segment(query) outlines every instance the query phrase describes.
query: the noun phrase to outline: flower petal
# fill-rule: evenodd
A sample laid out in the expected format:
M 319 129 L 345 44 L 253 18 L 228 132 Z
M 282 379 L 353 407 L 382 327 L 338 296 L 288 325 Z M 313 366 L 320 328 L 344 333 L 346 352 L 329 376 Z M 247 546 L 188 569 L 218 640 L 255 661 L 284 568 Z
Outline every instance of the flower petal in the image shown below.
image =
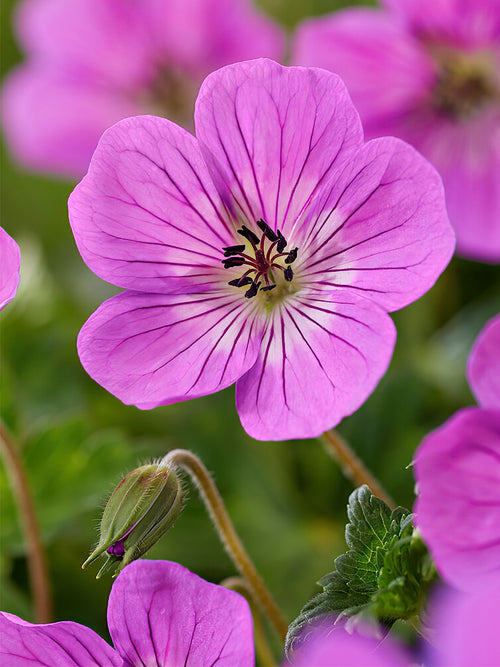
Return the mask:
M 376 9 L 355 8 L 339 11 L 329 15 L 306 20 L 297 29 L 292 50 L 292 60 L 295 65 L 322 67 L 338 74 L 345 82 L 363 121 L 363 125 L 369 136 L 379 136 L 386 133 L 375 133 L 369 130 L 376 119 L 399 116 L 403 110 L 419 106 L 423 94 L 436 78 L 435 66 L 416 38 L 412 35 L 388 13 Z
M 148 14 L 149 0 L 143 0 L 139 3 L 131 3 L 120 0 L 26 0 L 20 4 L 16 22 L 20 39 L 29 55 L 36 61 L 50 66 L 53 72 L 72 72 L 79 82 L 93 82 L 96 89 L 104 84 L 113 87 L 117 93 L 120 89 L 130 90 L 142 83 L 150 75 L 155 53 L 149 31 Z
M 470 386 L 479 404 L 483 407 L 500 409 L 500 314 L 487 323 L 479 335 L 470 354 L 467 367 L 467 374 Z
M 500 592 L 499 581 L 487 590 L 470 595 L 465 595 L 450 589 L 438 590 L 438 594 L 432 605 L 429 626 L 435 629 L 433 644 L 428 651 L 429 659 L 424 662 L 436 667 L 470 667 L 474 665 L 482 667 L 498 667 L 498 659 L 500 655 L 500 639 L 498 629 L 498 611 L 500 603 Z
M 255 363 L 262 335 L 263 323 L 239 292 L 229 295 L 223 290 L 207 294 L 175 295 L 161 295 L 125 292 L 103 303 L 82 328 L 78 341 L 78 349 L 81 361 L 89 375 L 126 404 L 133 404 L 145 409 L 216 392 L 232 384 Z
M 225 196 L 236 214 L 251 222 L 262 217 L 273 229 L 280 228 L 285 236 L 291 232 L 306 205 L 328 187 L 338 170 L 350 160 L 354 151 L 362 145 L 362 130 L 358 115 L 343 84 L 337 76 L 322 70 L 283 67 L 269 60 L 255 60 L 226 67 L 211 74 L 202 85 L 196 105 L 195 118 L 196 131 L 209 166 L 223 194 L 226 186 L 231 192 Z
M 252 437 L 262 440 L 283 440 L 293 438 L 315 437 L 339 423 L 341 419 L 355 411 L 368 397 L 387 368 L 392 354 L 395 338 L 395 329 L 391 319 L 380 309 L 366 299 L 342 290 L 320 292 L 298 293 L 280 309 L 276 309 L 268 323 L 259 358 L 254 367 L 236 383 L 236 403 L 243 427 Z
M 496 0 L 382 0 L 382 4 L 391 9 L 405 22 L 414 33 L 441 40 L 445 43 L 471 48 L 482 48 L 487 41 L 498 38 L 500 31 L 500 2 Z
M 0 266 L 0 310 L 6 306 L 14 297 L 16 293 L 20 278 L 20 251 L 17 244 L 5 231 L 1 226 L 0 229 L 0 255 L 1 259 Z
M 123 120 L 104 134 L 94 155 L 88 174 L 72 193 L 69 202 L 70 219 L 77 244 L 84 260 L 97 275 L 116 285 L 136 290 L 163 293 L 179 288 L 186 292 L 189 285 L 212 281 L 210 275 L 223 257 L 222 247 L 234 244 L 234 230 L 223 214 L 223 206 L 211 180 L 195 139 L 187 132 L 162 118 L 144 116 Z
M 237 593 L 205 581 L 182 566 L 172 562 L 143 560 L 133 562 L 124 569 L 115 582 L 110 595 L 108 609 L 108 624 L 113 641 L 120 654 L 133 665 L 155 664 L 159 667 L 207 667 L 211 665 L 219 667 L 254 667 L 252 620 L 247 602 Z
M 121 657 L 105 641 L 89 628 L 74 622 L 61 622 L 50 624 L 31 624 L 11 614 L 0 612 L 0 662 L 7 667 L 32 667 L 36 665 L 40 667 L 125 667 Z
M 255 4 L 244 0 L 170 0 L 147 0 L 152 10 L 151 15 L 158 41 L 158 49 L 169 54 L 172 62 L 181 67 L 201 81 L 208 73 L 230 63 L 263 56 L 280 60 L 284 52 L 284 36 L 282 30 L 259 11 Z
M 440 122 L 439 127 L 435 122 L 427 128 L 422 142 L 415 144 L 440 171 L 445 189 L 449 215 L 457 234 L 457 253 L 464 257 L 485 262 L 500 263 L 500 181 L 498 177 L 500 170 L 500 108 L 487 110 L 470 119 L 468 123 L 456 124 Z
M 459 589 L 471 591 L 484 587 L 500 575 L 500 410 L 488 410 L 480 408 L 471 408 L 460 411 L 441 427 L 427 436 L 416 452 L 415 463 L 415 473 L 418 486 L 418 495 L 415 508 L 416 522 L 434 558 L 437 567 L 444 579 Z
M 17 159 L 30 167 L 72 178 L 81 177 L 86 171 L 99 137 L 105 129 L 124 116 L 137 114 L 137 106 L 124 96 L 118 95 L 104 86 L 98 87 L 62 74 L 42 65 L 29 64 L 16 69 L 6 79 L 2 92 L 2 124 L 11 149 Z
M 334 617 L 329 627 L 325 620 L 319 628 L 308 631 L 307 639 L 293 656 L 293 663 L 286 663 L 282 667 L 292 664 L 297 667 L 409 667 L 410 663 L 409 656 L 406 656 L 396 643 L 389 638 L 384 642 L 374 638 L 355 633 L 348 633 L 343 627 L 334 625 Z
M 454 248 L 454 235 L 447 216 L 441 180 L 435 169 L 410 146 L 395 138 L 383 138 L 369 141 L 338 178 L 327 201 L 315 204 L 308 213 L 312 224 L 303 226 L 307 233 L 303 241 L 298 241 L 304 261 L 304 279 L 332 287 L 342 286 L 346 289 L 359 290 L 388 311 L 397 310 L 417 299 L 432 286 L 451 258 Z

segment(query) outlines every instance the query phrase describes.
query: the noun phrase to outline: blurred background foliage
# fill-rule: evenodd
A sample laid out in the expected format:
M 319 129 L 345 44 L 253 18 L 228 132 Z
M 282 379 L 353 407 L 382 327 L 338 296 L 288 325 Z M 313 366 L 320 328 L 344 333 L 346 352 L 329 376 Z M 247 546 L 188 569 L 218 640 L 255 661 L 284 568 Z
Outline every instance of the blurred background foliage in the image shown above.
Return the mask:
M 67 219 L 66 200 L 74 184 L 26 173 L 2 149 L 2 226 L 18 241 L 22 252 L 21 284 L 16 299 L 1 313 L 1 416 L 22 452 L 47 550 L 53 590 L 56 620 L 69 619 L 87 624 L 106 637 L 105 611 L 111 578 L 94 581 L 94 572 L 79 569 L 97 537 L 96 529 L 104 499 L 126 471 L 177 446 L 190 449 L 200 456 L 214 476 L 238 530 L 258 568 L 290 621 L 318 588 L 315 582 L 332 567 L 334 557 L 343 551 L 346 500 L 352 488 L 316 440 L 266 444 L 249 439 L 241 427 L 234 406 L 234 390 L 146 412 L 122 404 L 87 377 L 78 360 L 75 343 L 79 329 L 90 313 L 115 290 L 94 276 L 79 259 Z M 413 501 L 412 455 L 424 435 L 461 407 L 474 402 L 465 378 L 465 363 L 473 340 L 488 318 L 500 310 L 500 278 L 498 267 L 454 259 L 434 288 L 418 302 L 394 315 L 399 339 L 390 369 L 366 404 L 338 428 L 399 503 L 410 508 Z M 151 552 L 149 557 L 176 560 L 210 581 L 219 581 L 235 572 L 217 539 L 195 490 L 189 492 L 190 499 L 176 525 Z M 32 620 L 25 545 L 5 469 L 0 467 L 1 542 L 0 571 L 1 608 Z M 261 0 L 260 5 L 290 29 L 304 16 L 328 12 L 343 4 L 330 0 Z M 21 59 L 11 29 L 12 0 L 1 3 L 1 76 Z

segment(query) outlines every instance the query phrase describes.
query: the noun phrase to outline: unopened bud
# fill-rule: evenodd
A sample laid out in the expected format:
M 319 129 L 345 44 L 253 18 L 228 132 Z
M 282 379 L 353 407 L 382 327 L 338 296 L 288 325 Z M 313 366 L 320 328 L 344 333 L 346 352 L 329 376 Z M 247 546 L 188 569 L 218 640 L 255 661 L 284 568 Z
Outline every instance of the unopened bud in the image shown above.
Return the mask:
M 97 574 L 97 579 L 117 564 L 114 575 L 129 563 L 145 554 L 174 523 L 180 512 L 182 505 L 182 490 L 175 471 L 159 462 L 139 467 L 127 474 L 110 496 L 103 513 L 100 526 L 100 539 L 98 545 L 82 566 L 84 568 L 103 554 L 108 558 Z

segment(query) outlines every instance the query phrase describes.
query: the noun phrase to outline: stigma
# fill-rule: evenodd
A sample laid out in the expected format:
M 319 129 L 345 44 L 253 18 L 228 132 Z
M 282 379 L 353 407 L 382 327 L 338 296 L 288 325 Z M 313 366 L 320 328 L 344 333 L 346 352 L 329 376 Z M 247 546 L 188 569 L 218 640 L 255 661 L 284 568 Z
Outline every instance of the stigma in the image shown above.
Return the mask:
M 245 225 L 236 231 L 249 243 L 223 247 L 224 254 L 223 265 L 225 269 L 241 267 L 242 275 L 238 278 L 231 280 L 228 284 L 237 288 L 248 287 L 244 296 L 249 299 L 255 297 L 259 291 L 264 292 L 274 290 L 277 285 L 277 276 L 281 274 L 286 282 L 292 282 L 294 275 L 291 265 L 297 258 L 298 248 L 286 251 L 287 241 L 279 230 L 275 231 L 261 218 L 255 223 L 261 232 L 260 236 Z

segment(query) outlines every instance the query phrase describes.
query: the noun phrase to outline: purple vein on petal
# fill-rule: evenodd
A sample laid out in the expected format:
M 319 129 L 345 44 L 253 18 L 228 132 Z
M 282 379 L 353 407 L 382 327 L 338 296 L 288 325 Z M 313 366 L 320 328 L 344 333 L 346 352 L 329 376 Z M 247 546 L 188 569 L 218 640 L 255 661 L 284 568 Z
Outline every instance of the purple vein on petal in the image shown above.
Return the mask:
M 286 310 L 288 316 L 294 325 L 300 336 L 316 360 L 323 373 L 334 390 L 337 389 L 335 385 L 332 381 L 322 363 L 315 352 L 312 347 L 307 340 L 304 334 L 294 318 L 291 313 L 292 307 Z M 305 314 L 300 311 L 296 311 L 303 315 Z
M 159 165 L 150 157 L 136 150 L 135 152 L 141 155 L 155 165 L 159 170 L 165 174 L 168 179 L 182 196 L 185 203 L 189 205 L 192 209 L 216 237 L 219 238 L 222 243 L 226 243 L 224 237 L 220 234 L 218 230 L 214 229 L 205 217 L 198 209 L 193 206 L 190 200 L 177 182 L 166 169 L 166 168 Z M 211 244 L 188 233 L 185 229 L 177 227 L 170 222 L 167 223 L 177 229 L 196 239 L 206 243 L 207 245 L 211 245 Z M 183 155 L 178 151 L 181 156 L 185 159 Z M 140 208 L 144 208 L 136 203 Z M 157 215 L 156 217 L 161 220 Z M 152 212 L 148 211 L 146 212 L 150 213 Z M 210 201 L 212 203 L 211 198 Z

